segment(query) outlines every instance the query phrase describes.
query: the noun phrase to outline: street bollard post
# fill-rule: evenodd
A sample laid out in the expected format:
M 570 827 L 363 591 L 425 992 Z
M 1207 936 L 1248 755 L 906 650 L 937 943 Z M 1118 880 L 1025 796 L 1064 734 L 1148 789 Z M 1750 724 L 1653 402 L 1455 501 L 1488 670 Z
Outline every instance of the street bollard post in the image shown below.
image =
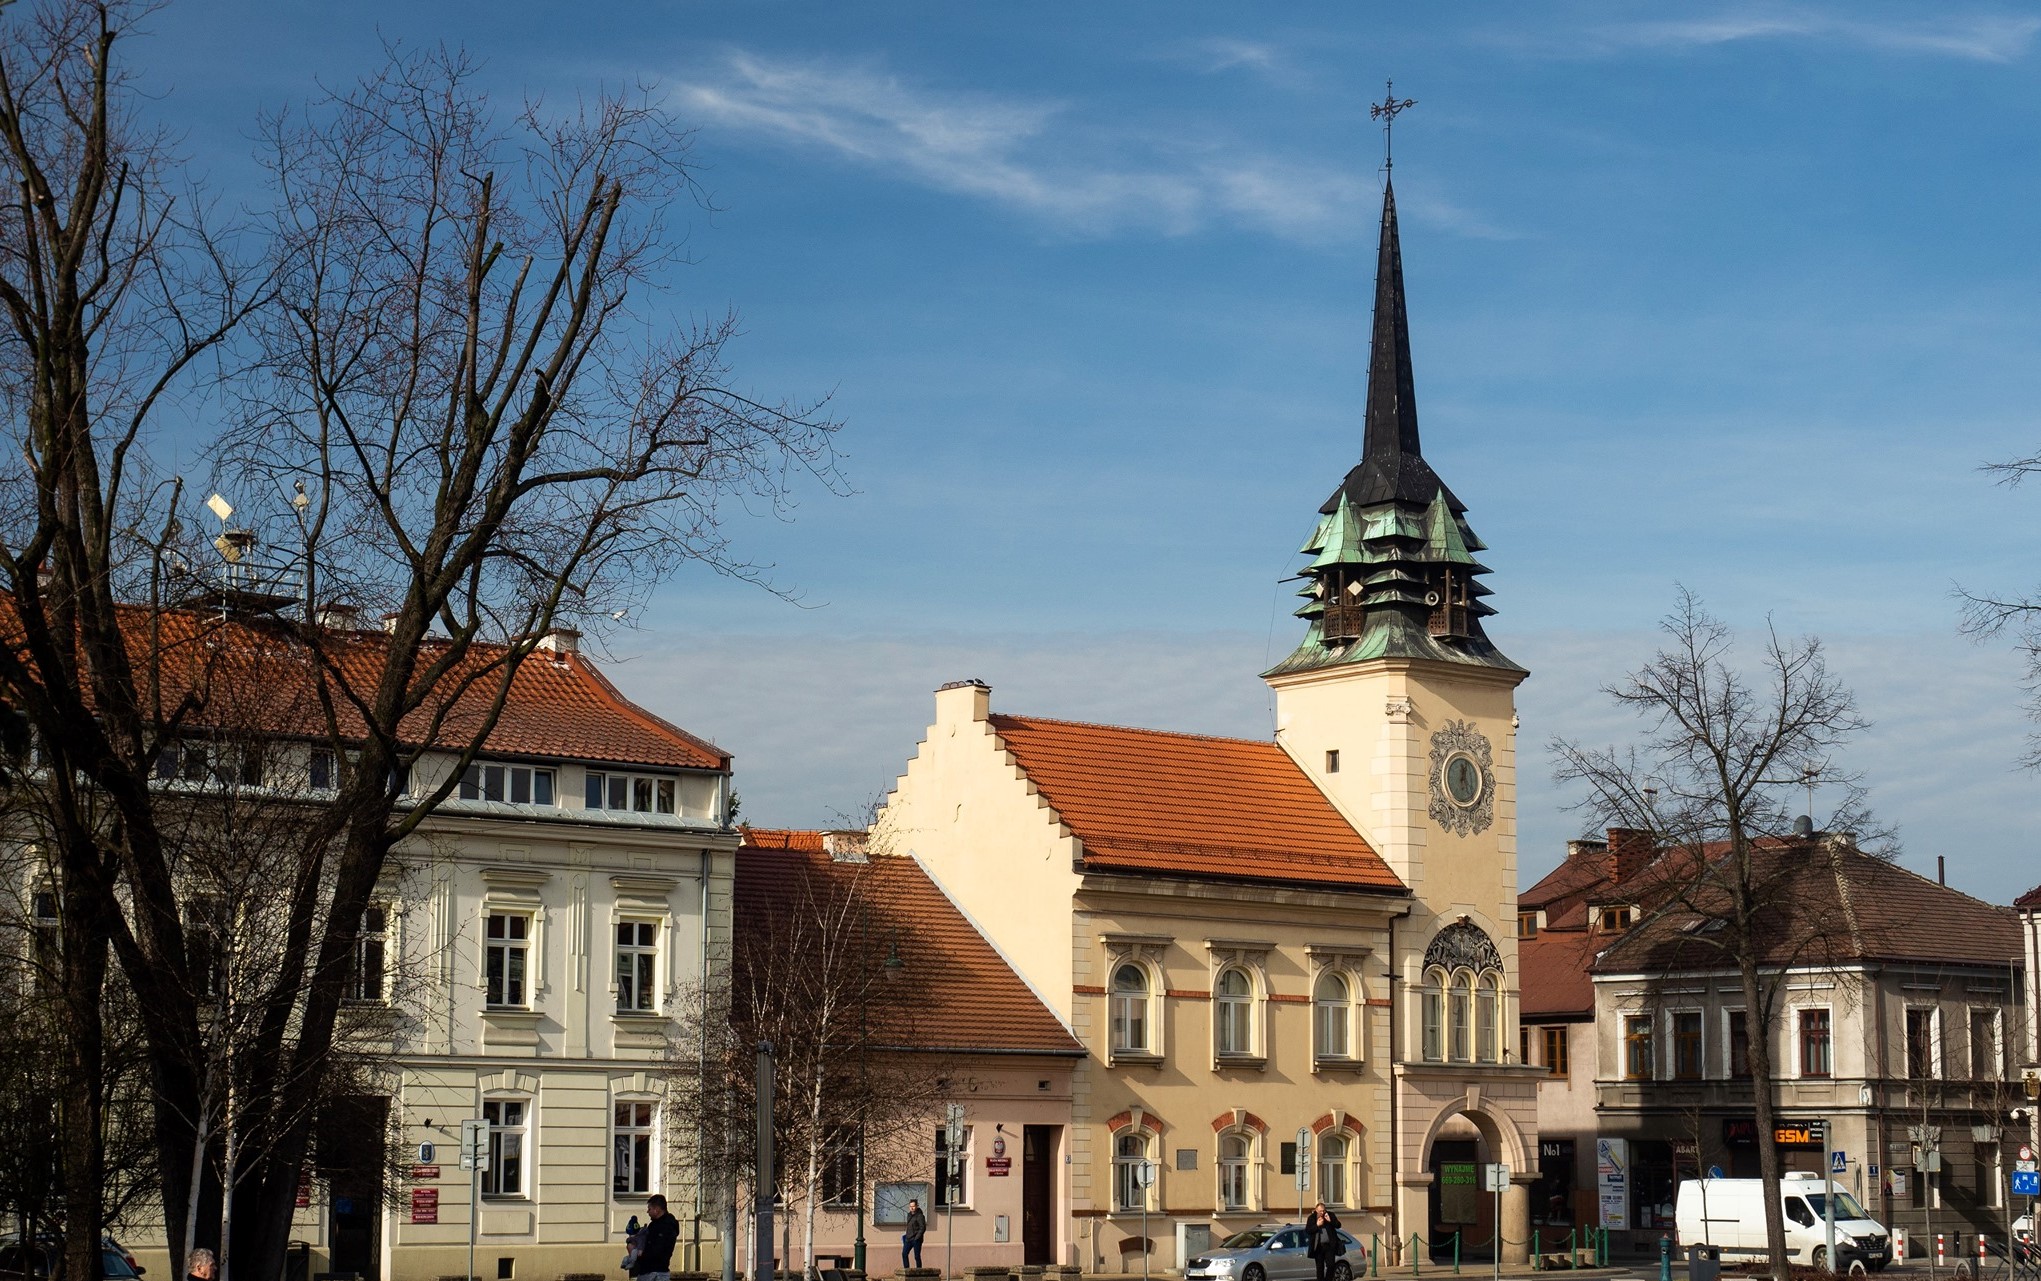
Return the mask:
M 1671 1281 L 1671 1263 L 1672 1241 L 1668 1233 L 1662 1236 L 1659 1245 L 1659 1281 Z

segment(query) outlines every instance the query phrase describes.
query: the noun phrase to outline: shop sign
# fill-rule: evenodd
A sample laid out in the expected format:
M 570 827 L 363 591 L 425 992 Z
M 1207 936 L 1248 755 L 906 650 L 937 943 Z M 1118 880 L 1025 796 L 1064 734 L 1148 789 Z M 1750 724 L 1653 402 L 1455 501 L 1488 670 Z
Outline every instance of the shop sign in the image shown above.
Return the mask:
M 411 1189 L 411 1222 L 415 1224 L 436 1224 L 438 1220 L 438 1207 L 439 1189 L 430 1187 L 421 1187 Z
M 1825 1134 L 1821 1121 L 1788 1120 L 1776 1123 L 1773 1141 L 1780 1147 L 1800 1148 L 1822 1148 L 1825 1144 Z
M 441 1177 L 439 1165 L 434 1164 L 421 1164 L 412 1166 L 411 1177 L 414 1181 L 424 1181 L 437 1180 Z
M 991 1177 L 1009 1177 L 1012 1159 L 1004 1156 L 991 1156 L 986 1159 L 986 1174 Z
M 1627 1140 L 1614 1138 L 1598 1138 L 1597 1143 L 1597 1188 L 1601 1227 L 1613 1230 L 1624 1230 L 1630 1226 L 1628 1196 L 1629 1157 Z

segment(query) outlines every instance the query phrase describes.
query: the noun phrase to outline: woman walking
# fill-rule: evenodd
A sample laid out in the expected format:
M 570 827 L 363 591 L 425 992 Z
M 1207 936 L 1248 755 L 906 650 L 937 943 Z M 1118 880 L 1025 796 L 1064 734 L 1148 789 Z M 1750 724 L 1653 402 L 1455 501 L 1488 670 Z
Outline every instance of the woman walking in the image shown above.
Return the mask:
M 1323 1201 L 1318 1201 L 1306 1222 L 1308 1252 L 1315 1262 L 1317 1281 L 1333 1281 L 1334 1264 L 1344 1252 L 1344 1244 L 1340 1234 L 1340 1220 L 1326 1206 Z

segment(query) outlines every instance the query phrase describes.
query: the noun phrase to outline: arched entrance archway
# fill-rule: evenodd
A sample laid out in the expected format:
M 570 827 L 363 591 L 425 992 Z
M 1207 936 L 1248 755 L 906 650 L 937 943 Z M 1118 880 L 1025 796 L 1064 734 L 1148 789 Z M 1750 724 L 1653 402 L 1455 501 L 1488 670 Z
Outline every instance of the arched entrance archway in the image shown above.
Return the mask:
M 1529 1185 L 1537 1178 L 1532 1144 L 1506 1110 L 1485 1106 L 1478 1093 L 1447 1101 L 1434 1114 L 1418 1148 L 1419 1178 L 1411 1182 L 1424 1184 L 1422 1196 L 1409 1197 L 1404 1206 L 1405 1231 L 1422 1234 L 1435 1258 L 1453 1256 L 1457 1234 L 1458 1257 L 1488 1259 L 1499 1246 L 1504 1266 L 1521 1266 L 1529 1260 Z M 1497 1229 L 1495 1193 L 1486 1187 L 1485 1168 L 1498 1163 L 1508 1168 L 1511 1182 L 1502 1194 L 1500 1233 Z

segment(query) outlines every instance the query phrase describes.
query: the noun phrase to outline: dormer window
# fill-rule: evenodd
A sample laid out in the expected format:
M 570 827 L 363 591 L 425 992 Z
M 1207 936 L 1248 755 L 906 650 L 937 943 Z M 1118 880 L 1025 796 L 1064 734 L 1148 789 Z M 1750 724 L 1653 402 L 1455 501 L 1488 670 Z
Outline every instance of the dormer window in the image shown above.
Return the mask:
M 676 814 L 677 779 L 673 778 L 609 772 L 591 769 L 586 774 L 585 801 L 586 808 L 643 813 Z
M 459 799 L 551 806 L 555 803 L 555 771 L 550 768 L 473 763 L 464 771 L 459 788 Z
M 1603 932 L 1612 932 L 1627 929 L 1635 922 L 1635 910 L 1632 905 L 1622 904 L 1601 905 L 1596 910 L 1596 918 L 1597 928 Z

